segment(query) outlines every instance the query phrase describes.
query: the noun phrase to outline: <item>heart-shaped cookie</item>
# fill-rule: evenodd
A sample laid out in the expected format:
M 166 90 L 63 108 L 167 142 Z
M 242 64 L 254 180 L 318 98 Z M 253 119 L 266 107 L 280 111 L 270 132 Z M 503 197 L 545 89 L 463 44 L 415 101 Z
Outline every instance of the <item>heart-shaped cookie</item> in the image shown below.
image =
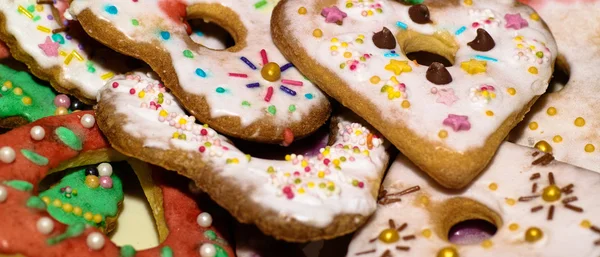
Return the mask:
M 412 161 L 445 187 L 458 188 L 466 186 L 487 164 L 504 138 L 529 109 L 530 105 L 545 91 L 552 73 L 557 50 L 552 36 L 539 16 L 530 7 L 509 1 L 427 1 L 419 5 L 406 5 L 395 1 L 287 0 L 279 3 L 273 15 L 272 26 L 274 41 L 289 60 L 328 94 L 364 118 L 382 133 Z

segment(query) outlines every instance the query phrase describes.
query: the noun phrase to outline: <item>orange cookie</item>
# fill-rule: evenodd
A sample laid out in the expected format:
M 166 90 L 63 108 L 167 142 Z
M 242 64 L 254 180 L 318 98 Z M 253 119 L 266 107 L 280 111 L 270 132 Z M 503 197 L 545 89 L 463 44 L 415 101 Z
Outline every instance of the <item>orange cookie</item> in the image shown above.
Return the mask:
M 188 111 L 198 119 L 224 134 L 253 141 L 290 144 L 292 139 L 306 136 L 324 124 L 329 117 L 330 107 L 328 100 L 316 86 L 305 78 L 281 54 L 271 40 L 270 31 L 270 18 L 274 4 L 267 1 L 243 0 L 212 1 L 202 0 L 123 1 L 118 2 L 103 0 L 78 0 L 72 2 L 71 11 L 91 36 L 117 50 L 147 62 Z M 200 18 L 219 24 L 232 34 L 236 44 L 223 52 L 206 48 L 192 40 L 188 34 L 192 28 L 184 20 Z
M 339 0 L 288 0 L 280 2 L 274 11 L 272 23 L 274 41 L 286 56 L 310 79 L 331 96 L 364 118 L 384 135 L 410 159 L 442 185 L 449 188 L 465 187 L 484 168 L 508 133 L 520 121 L 531 105 L 546 89 L 552 73 L 557 51 L 553 38 L 543 22 L 530 7 L 509 1 L 427 1 L 423 4 L 410 6 L 397 1 L 380 1 L 370 2 Z

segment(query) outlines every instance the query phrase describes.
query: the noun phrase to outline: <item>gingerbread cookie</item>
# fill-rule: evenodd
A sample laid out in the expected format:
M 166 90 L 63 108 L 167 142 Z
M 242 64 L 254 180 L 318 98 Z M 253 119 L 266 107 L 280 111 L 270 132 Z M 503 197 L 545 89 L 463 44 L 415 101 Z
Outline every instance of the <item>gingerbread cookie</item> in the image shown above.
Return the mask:
M 600 177 L 597 173 L 553 160 L 550 154 L 510 143 L 503 143 L 485 171 L 463 191 L 449 191 L 440 187 L 425 175 L 405 157 L 398 157 L 392 166 L 383 184 L 377 212 L 365 227 L 356 234 L 349 248 L 348 256 L 378 257 L 383 256 L 437 256 L 441 257 L 498 256 L 598 256 L 600 252 L 600 204 L 595 197 L 599 190 Z M 495 225 L 498 229 L 494 236 L 478 244 L 453 246 L 448 240 L 449 229 L 457 223 L 474 219 L 481 219 Z
M 529 109 L 530 105 L 545 91 L 552 73 L 557 50 L 552 36 L 540 18 L 531 8 L 516 3 L 496 1 L 427 1 L 423 4 L 410 6 L 394 1 L 367 2 L 340 0 L 317 1 L 313 0 L 282 1 L 274 11 L 272 26 L 274 42 L 295 65 L 327 93 L 358 114 L 379 130 L 403 153 L 437 181 L 447 188 L 460 188 L 466 186 L 487 164 L 504 138 Z
M 62 14 L 68 5 L 66 0 L 57 1 L 49 0 L 7 0 L 0 3 L 0 39 L 8 45 L 14 58 L 27 64 L 30 68 L 32 73 L 41 79 L 49 81 L 57 91 L 74 95 L 88 104 L 94 103 L 97 91 L 111 78 L 117 73 L 117 67 L 124 62 L 121 56 L 109 51 L 90 39 L 75 22 L 69 21 L 63 18 Z M 120 60 L 110 60 L 114 57 Z
M 522 145 L 534 147 L 546 152 L 552 153 L 558 160 L 599 172 L 600 148 L 600 114 L 597 110 L 600 106 L 600 97 L 596 94 L 595 90 L 600 88 L 598 84 L 600 77 L 598 73 L 600 50 L 600 1 L 573 1 L 565 2 L 543 1 L 531 1 L 541 16 L 545 18 L 557 41 L 561 57 L 556 65 L 570 74 L 570 79 L 563 89 L 543 96 L 533 108 L 518 130 L 513 133 L 511 141 Z
M 193 116 L 187 116 L 179 104 L 163 85 L 150 74 L 135 72 L 112 80 L 100 94 L 97 109 L 98 121 L 114 148 L 130 156 L 176 171 L 192 180 L 242 223 L 255 223 L 265 234 L 291 241 L 303 241 L 334 237 L 357 229 L 375 209 L 375 196 L 388 159 L 386 146 L 378 135 L 367 127 L 342 116 L 331 132 L 336 136 L 331 146 L 320 149 L 320 154 L 314 157 L 292 154 L 286 155 L 285 160 L 271 160 L 256 158 L 239 150 L 226 139 L 206 125 L 198 124 Z
M 186 109 L 200 121 L 227 135 L 253 141 L 289 144 L 291 139 L 304 137 L 323 125 L 329 117 L 330 107 L 328 100 L 316 86 L 306 79 L 283 57 L 270 39 L 270 20 L 273 4 L 268 1 L 241 0 L 230 0 L 217 2 L 202 0 L 181 1 L 162 0 L 149 2 L 93 0 L 78 0 L 72 2 L 71 11 L 92 37 L 119 51 L 145 61 L 159 74 L 165 84 L 181 102 Z M 223 26 L 235 39 L 236 45 L 224 51 L 211 50 L 196 43 L 188 36 L 189 25 L 184 24 L 181 20 L 202 18 Z

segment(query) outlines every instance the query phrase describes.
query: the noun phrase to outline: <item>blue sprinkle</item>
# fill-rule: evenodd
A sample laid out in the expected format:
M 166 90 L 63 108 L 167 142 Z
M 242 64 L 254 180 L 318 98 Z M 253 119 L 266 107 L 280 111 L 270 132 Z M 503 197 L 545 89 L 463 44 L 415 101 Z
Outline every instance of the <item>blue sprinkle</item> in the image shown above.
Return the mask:
M 249 88 L 255 88 L 260 87 L 260 84 L 258 83 L 250 83 L 252 84 L 247 84 L 246 87 Z
M 313 99 L 314 96 L 310 93 L 306 93 L 308 94 L 305 94 L 305 97 L 310 100 Z
M 480 55 L 476 55 L 475 58 L 478 59 L 491 61 L 495 62 L 499 62 L 497 61 L 499 60 L 491 57 Z
M 170 33 L 166 31 L 161 31 L 160 34 L 163 39 L 166 40 L 170 39 Z
M 53 34 L 52 36 L 52 40 L 57 43 L 61 44 L 61 45 L 65 43 L 65 40 L 61 34 Z
M 461 34 L 465 31 L 466 31 L 466 27 L 464 26 L 462 26 L 462 27 L 458 29 L 455 33 L 456 36 L 457 34 L 457 36 Z
M 292 63 L 288 63 L 280 67 L 280 71 L 283 72 L 292 67 L 293 67 L 293 64 Z
M 202 37 L 203 35 L 204 37 L 204 33 L 200 31 L 195 31 L 194 33 L 198 36 Z
M 256 70 L 257 68 L 254 64 L 245 57 L 241 57 L 240 59 L 249 66 L 252 70 Z
M 396 53 L 397 52 L 393 50 L 384 54 L 384 57 L 392 58 L 393 57 L 397 57 L 400 55 Z
M 288 94 L 292 96 L 296 96 L 297 92 L 285 86 L 281 85 L 280 88 L 283 91 Z M 312 94 L 311 97 L 312 99 Z
M 110 14 L 114 15 L 118 14 L 118 8 L 113 5 L 109 5 L 105 7 L 105 11 Z
M 396 26 L 403 29 L 404 30 L 406 30 L 408 26 L 406 26 L 408 25 L 400 21 L 397 21 L 396 24 Z
M 206 75 L 205 71 L 199 68 L 197 68 L 195 72 L 197 75 L 203 78 L 207 77 L 206 76 Z

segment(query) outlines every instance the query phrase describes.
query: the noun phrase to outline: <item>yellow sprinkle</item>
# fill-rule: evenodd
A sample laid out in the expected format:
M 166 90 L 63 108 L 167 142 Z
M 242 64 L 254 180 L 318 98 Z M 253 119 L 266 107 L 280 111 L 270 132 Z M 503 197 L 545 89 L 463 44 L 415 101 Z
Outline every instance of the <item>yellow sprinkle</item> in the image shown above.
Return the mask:
M 523 40 L 523 36 L 517 36 L 513 39 L 516 41 L 522 41 Z
M 595 146 L 592 144 L 587 144 L 584 148 L 585 151 L 589 153 L 594 152 L 595 150 Z
M 339 41 L 337 38 L 332 38 L 331 41 L 333 43 L 335 43 Z
M 331 46 L 330 49 L 332 51 L 337 51 L 338 49 L 338 47 L 336 46 Z
M 19 96 L 23 94 L 23 90 L 19 87 L 15 87 L 13 91 L 14 94 Z
M 347 48 L 348 47 L 348 43 L 346 42 L 342 42 L 341 45 L 342 47 Z
M 181 119 L 177 122 L 182 125 L 183 125 L 187 123 L 187 120 L 186 120 L 182 118 L 179 118 Z
M 33 19 L 34 17 L 35 16 L 24 7 L 20 5 L 19 4 L 18 11 L 21 13 L 27 16 L 28 18 Z
M 21 99 L 21 100 L 24 105 L 28 106 L 32 104 L 32 99 L 30 97 L 26 96 Z
M 144 98 L 145 94 L 145 91 L 141 91 L 138 93 L 138 97 L 140 98 Z
M 75 50 L 73 50 L 72 53 L 79 61 L 83 61 L 85 59 Z
M 580 226 L 587 229 L 591 228 L 592 225 L 590 221 L 586 219 L 584 219 L 580 224 Z
M 426 206 L 428 205 L 430 201 L 428 196 L 423 195 L 419 197 L 419 202 L 424 205 Z
M 71 204 L 67 203 L 65 203 L 62 207 L 63 211 L 67 213 L 71 213 L 73 210 L 73 206 Z
M 101 79 L 103 80 L 107 80 L 112 78 L 114 77 L 114 73 L 110 72 L 107 72 L 109 73 L 106 73 L 102 75 L 101 74 Z
M 11 89 L 13 86 L 12 82 L 10 81 L 5 81 L 3 84 L 3 86 L 7 88 L 7 89 Z
M 381 81 L 380 77 L 376 76 L 372 76 L 370 79 L 370 82 L 373 84 L 377 84 Z
M 318 177 L 320 178 L 324 178 L 325 174 L 323 171 L 319 171 L 318 173 Z
M 549 107 L 547 110 L 547 114 L 551 116 L 553 116 L 557 114 L 557 111 L 555 107 Z
M 505 203 L 511 206 L 512 206 L 516 204 L 516 201 L 514 199 L 510 198 L 506 198 Z
M 336 166 L 338 166 L 340 164 L 340 160 L 339 159 L 335 159 L 331 162 Z
M 513 223 L 509 225 L 509 230 L 511 231 L 515 231 L 519 229 L 519 225 L 517 223 Z
M 93 220 L 95 223 L 99 223 L 102 222 L 102 216 L 99 214 L 97 214 L 93 216 Z
M 540 20 L 540 16 L 536 13 L 532 13 L 530 16 L 531 19 L 535 21 L 539 21 Z
M 164 117 L 168 116 L 168 112 L 163 109 L 163 110 L 160 111 L 159 115 L 163 117 Z
M 444 139 L 448 137 L 448 133 L 447 131 L 442 129 L 442 131 L 441 129 L 438 133 L 438 137 L 439 137 L 443 139 Z
M 423 237 L 428 238 L 430 238 L 432 234 L 431 230 L 429 229 L 423 229 L 421 233 Z
M 172 138 L 177 139 L 179 137 L 179 133 L 178 132 L 174 132 L 172 136 Z
M 470 6 L 472 5 L 472 0 L 465 0 L 463 1 L 465 5 Z
M 484 240 L 481 244 L 482 247 L 486 249 L 488 249 L 492 247 L 493 245 L 492 241 L 488 239 L 489 240 Z
M 313 36 L 317 38 L 319 38 L 323 36 L 323 34 L 322 30 L 318 29 L 315 29 L 313 32 Z
M 363 132 L 359 130 L 356 130 L 355 132 L 355 136 L 356 134 L 358 136 L 363 134 Z
M 553 137 L 553 141 L 556 143 L 559 143 L 563 141 L 563 138 L 559 135 L 557 135 Z
M 44 9 L 43 5 L 37 4 L 35 6 L 35 10 L 38 12 L 42 12 Z
M 494 191 L 498 189 L 498 185 L 495 183 L 490 183 L 488 187 L 490 190 Z
M 302 160 L 301 165 L 303 168 L 307 167 L 308 166 L 308 162 L 306 160 Z
M 300 194 L 304 194 L 305 192 L 304 188 L 300 188 L 299 190 L 298 188 L 298 193 Z
M 286 162 L 287 161 L 291 161 L 291 155 L 287 154 L 285 157 Z
M 55 199 L 52 203 L 53 206 L 59 208 L 62 206 L 62 202 L 58 199 Z
M 401 104 L 402 107 L 406 109 L 410 107 L 411 105 L 409 101 L 407 100 L 403 100 L 403 102 Z
M 486 115 L 489 116 L 494 116 L 494 112 L 490 110 L 488 110 L 487 112 L 486 110 Z
M 72 213 L 77 216 L 81 216 L 82 214 L 82 209 L 79 207 L 74 207 Z
M 69 65 L 72 60 L 74 56 L 72 53 L 70 54 L 66 57 L 66 58 L 64 62 L 64 64 Z
M 37 30 L 38 30 L 45 33 L 51 33 L 52 30 L 51 29 L 44 26 L 39 25 L 37 26 Z
M 315 185 L 314 182 L 308 182 L 307 185 L 309 188 L 314 188 Z
M 351 58 L 352 57 L 352 53 L 348 52 L 345 52 L 344 55 L 345 58 Z
M 575 119 L 574 124 L 578 127 L 583 127 L 585 124 L 586 123 L 584 118 L 580 117 L 579 117 Z
M 363 39 L 358 38 L 354 41 L 359 44 L 363 44 L 364 43 Z
M 530 123 L 529 123 L 528 127 L 530 128 L 528 129 L 535 130 L 538 128 L 538 123 L 536 122 L 532 122 Z
M 516 89 L 511 87 L 512 88 L 508 88 L 507 91 L 509 94 L 514 96 L 516 93 Z
M 307 9 L 304 7 L 300 7 L 298 10 L 298 14 L 303 15 L 305 15 L 307 13 Z
M 83 216 L 85 220 L 89 220 L 88 221 L 92 220 L 93 216 L 94 215 L 90 212 L 86 212 Z
M 358 36 L 359 39 L 363 39 L 366 37 L 362 34 L 361 34 L 359 35 Z
M 538 74 L 538 69 L 535 67 L 532 66 L 528 68 L 528 72 L 532 74 Z
M 67 55 L 67 53 L 62 50 L 60 50 L 59 53 L 60 56 L 66 57 Z
M 291 175 L 291 173 L 287 172 L 285 172 L 284 175 L 286 177 L 290 177 Z

